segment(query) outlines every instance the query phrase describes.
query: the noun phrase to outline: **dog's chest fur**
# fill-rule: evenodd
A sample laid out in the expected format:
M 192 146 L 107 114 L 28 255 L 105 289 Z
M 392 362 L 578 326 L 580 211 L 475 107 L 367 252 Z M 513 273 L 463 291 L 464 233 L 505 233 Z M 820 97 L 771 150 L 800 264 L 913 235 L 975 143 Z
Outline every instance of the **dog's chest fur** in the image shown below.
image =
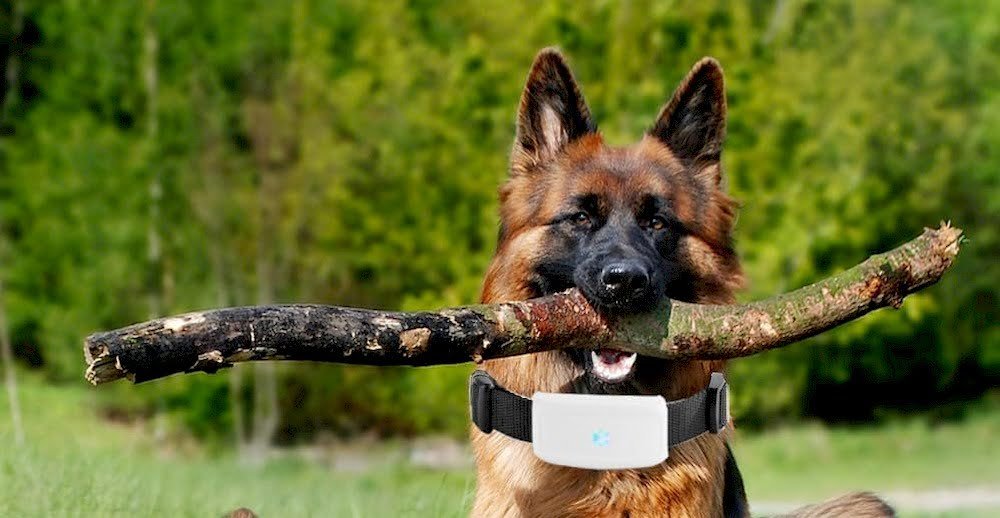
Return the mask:
M 478 471 L 478 489 L 472 515 L 477 517 L 642 516 L 721 516 L 725 482 L 726 434 L 706 434 L 672 449 L 667 461 L 655 467 L 640 470 L 596 471 L 550 465 L 536 459 L 530 444 L 495 433 L 487 435 L 473 429 L 473 443 Z M 490 365 L 490 370 L 496 373 L 509 369 L 544 369 L 545 358 L 537 358 L 555 352 L 532 356 L 531 362 L 499 360 L 507 365 Z

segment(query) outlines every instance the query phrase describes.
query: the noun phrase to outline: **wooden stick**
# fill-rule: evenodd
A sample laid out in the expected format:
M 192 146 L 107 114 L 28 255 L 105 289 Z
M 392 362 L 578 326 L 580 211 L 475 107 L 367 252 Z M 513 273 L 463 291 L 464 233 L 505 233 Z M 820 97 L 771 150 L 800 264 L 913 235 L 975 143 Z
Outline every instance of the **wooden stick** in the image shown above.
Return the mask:
M 316 305 L 287 305 L 244 307 L 204 311 L 150 321 L 87 337 L 84 350 L 87 363 L 86 378 L 95 385 L 123 378 L 141 382 L 183 372 L 213 372 L 241 361 L 297 360 L 375 365 L 433 365 L 458 363 L 572 347 L 611 347 L 663 358 L 682 359 L 724 359 L 750 355 L 807 338 L 884 306 L 900 307 L 904 296 L 937 282 L 958 254 L 962 231 L 943 223 L 938 230 L 926 229 L 921 236 L 889 252 L 875 256 L 846 271 L 801 289 L 750 304 L 717 306 L 665 300 L 656 310 L 645 314 L 615 318 L 597 313 L 577 290 L 526 301 L 462 307 L 432 312 L 403 313 Z

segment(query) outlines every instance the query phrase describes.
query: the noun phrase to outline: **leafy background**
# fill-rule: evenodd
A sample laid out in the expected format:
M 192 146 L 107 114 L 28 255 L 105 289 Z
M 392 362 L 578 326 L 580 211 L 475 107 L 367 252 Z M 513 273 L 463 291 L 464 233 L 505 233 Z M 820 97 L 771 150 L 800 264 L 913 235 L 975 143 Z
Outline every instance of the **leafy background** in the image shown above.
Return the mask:
M 541 46 L 558 45 L 567 54 L 605 136 L 614 145 L 637 140 L 690 66 L 704 54 L 718 57 L 726 71 L 730 126 L 724 160 L 730 190 L 743 204 L 735 235 L 751 283 L 742 300 L 761 298 L 812 282 L 897 245 L 942 220 L 950 220 L 970 236 L 957 263 L 940 285 L 907 299 L 901 311 L 883 311 L 799 345 L 731 363 L 735 417 L 748 430 L 806 418 L 834 422 L 879 422 L 920 410 L 942 420 L 956 419 L 1000 380 L 1000 333 L 997 288 L 1000 283 L 1000 2 L 827 1 L 513 2 L 175 0 L 129 2 L 19 1 L 0 5 L 0 54 L 12 83 L 4 90 L 0 142 L 0 274 L 16 364 L 56 387 L 82 387 L 81 337 L 164 314 L 224 305 L 295 301 L 413 310 L 475 302 L 497 231 L 496 188 L 504 179 L 518 96 L 533 56 Z M 273 440 L 280 444 L 307 443 L 326 436 L 464 434 L 468 426 L 464 387 L 470 366 L 399 369 L 292 364 L 265 371 L 242 366 L 221 376 L 184 376 L 146 385 L 101 388 L 101 414 L 131 420 L 164 415 L 203 442 L 228 443 L 238 406 L 250 422 L 261 406 L 261 381 L 273 374 L 278 420 Z

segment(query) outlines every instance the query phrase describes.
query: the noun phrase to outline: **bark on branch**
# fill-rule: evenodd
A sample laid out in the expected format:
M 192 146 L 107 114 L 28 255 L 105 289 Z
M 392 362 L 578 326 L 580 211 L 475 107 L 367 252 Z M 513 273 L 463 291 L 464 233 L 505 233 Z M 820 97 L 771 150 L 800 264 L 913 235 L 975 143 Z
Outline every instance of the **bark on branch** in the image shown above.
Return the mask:
M 876 255 L 849 270 L 798 290 L 749 304 L 720 306 L 692 304 L 668 300 L 648 314 L 616 318 L 598 314 L 576 290 L 533 300 L 447 309 L 436 312 L 405 313 L 315 305 L 256 306 L 203 311 L 151 321 L 87 337 L 84 350 L 87 363 L 86 378 L 95 385 L 125 377 L 137 383 L 183 372 L 213 372 L 239 361 L 298 360 L 375 365 L 432 365 L 458 363 L 572 347 L 614 347 L 660 358 L 718 359 L 745 356 L 802 340 L 884 306 L 900 307 L 904 297 L 936 282 L 951 265 L 959 249 L 962 231 L 944 223 L 936 230 L 927 229 L 921 236 L 887 253 Z

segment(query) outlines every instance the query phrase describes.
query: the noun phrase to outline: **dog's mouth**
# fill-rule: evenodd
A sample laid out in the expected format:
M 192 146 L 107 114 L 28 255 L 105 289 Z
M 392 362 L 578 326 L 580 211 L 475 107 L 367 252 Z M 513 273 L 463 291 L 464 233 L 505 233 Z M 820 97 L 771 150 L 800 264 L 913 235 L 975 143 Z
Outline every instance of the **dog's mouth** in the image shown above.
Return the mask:
M 589 361 L 587 367 L 590 374 L 602 382 L 610 384 L 620 383 L 630 379 L 634 371 L 638 355 L 634 353 L 606 348 L 589 350 Z
M 599 342 L 594 348 L 571 348 L 561 350 L 582 373 L 571 382 L 568 390 L 576 393 L 595 394 L 638 394 L 645 393 L 646 387 L 637 372 L 642 364 L 646 370 L 656 370 L 655 366 L 647 365 L 655 358 L 644 357 L 640 358 L 638 354 L 602 346 Z M 555 293 L 575 286 L 586 294 L 586 289 L 571 282 L 540 275 L 536 280 L 536 296 Z M 599 310 L 623 313 L 625 308 L 609 307 L 598 299 L 587 298 Z

